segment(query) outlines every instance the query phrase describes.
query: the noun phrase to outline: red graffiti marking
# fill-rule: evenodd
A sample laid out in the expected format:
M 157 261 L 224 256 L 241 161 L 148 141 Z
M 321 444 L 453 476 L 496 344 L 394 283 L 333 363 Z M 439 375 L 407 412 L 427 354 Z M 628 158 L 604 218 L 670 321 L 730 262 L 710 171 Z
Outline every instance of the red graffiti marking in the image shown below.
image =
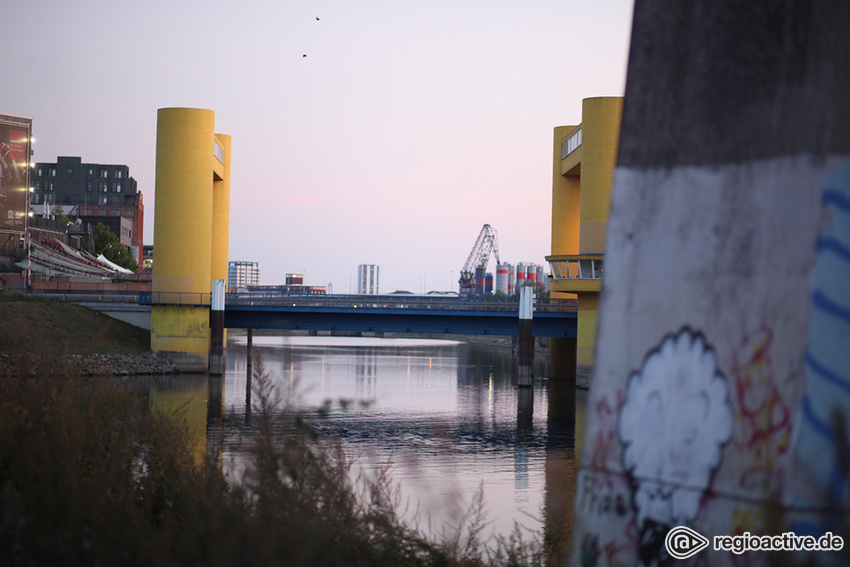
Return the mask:
M 781 488 L 782 472 L 777 466 L 780 456 L 788 451 L 792 427 L 792 414 L 777 385 L 770 355 L 773 337 L 771 329 L 763 327 L 745 337 L 740 349 L 734 356 L 732 371 L 734 377 L 738 427 L 734 444 L 745 453 L 748 462 L 740 479 L 741 485 L 747 488 Z
M 612 405 L 608 402 L 608 397 L 604 396 L 596 402 L 594 407 L 599 427 L 592 446 L 591 464 L 592 470 L 601 470 L 606 468 L 605 464 L 607 459 L 613 451 L 619 448 L 619 442 L 617 436 L 617 419 L 624 400 L 624 393 L 619 389 L 616 393 L 616 402 Z

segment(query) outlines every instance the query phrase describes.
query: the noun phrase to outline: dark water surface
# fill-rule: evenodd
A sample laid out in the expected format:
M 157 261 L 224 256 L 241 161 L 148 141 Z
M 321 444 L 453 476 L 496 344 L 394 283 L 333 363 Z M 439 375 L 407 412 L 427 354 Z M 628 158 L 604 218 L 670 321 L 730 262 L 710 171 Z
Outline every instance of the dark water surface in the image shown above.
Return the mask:
M 253 337 L 254 352 L 273 385 L 308 411 L 322 406 L 328 410 L 311 418 L 318 430 L 339 436 L 347 453 L 367 476 L 388 463 L 409 517 L 418 507 L 421 526 L 454 525 L 480 489 L 489 520 L 487 531 L 507 535 L 516 523 L 538 535 L 544 528 L 555 535 L 569 533 L 576 474 L 576 425 L 584 422 L 585 394 L 567 383 L 546 380 L 547 365 L 542 355 L 537 355 L 534 387 L 519 389 L 511 377 L 511 355 L 509 350 L 440 340 L 330 337 Z M 188 375 L 142 381 L 148 389 L 152 407 L 180 408 L 203 440 L 224 415 L 241 418 L 222 421 L 235 423 L 246 418 L 247 380 L 246 337 L 232 337 L 228 340 L 226 373 L 223 379 Z

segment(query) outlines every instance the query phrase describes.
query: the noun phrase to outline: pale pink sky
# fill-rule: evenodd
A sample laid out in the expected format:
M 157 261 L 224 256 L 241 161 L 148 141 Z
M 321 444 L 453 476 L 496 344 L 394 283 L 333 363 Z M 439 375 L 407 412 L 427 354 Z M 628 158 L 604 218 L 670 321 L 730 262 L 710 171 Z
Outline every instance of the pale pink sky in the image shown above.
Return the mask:
M 480 0 L 462 1 L 351 0 L 281 1 L 155 0 L 144 2 L 33 0 L 0 6 L 4 53 L 0 61 L 0 111 L 34 117 L 35 161 L 55 161 L 57 156 L 80 156 L 84 162 L 126 164 L 145 196 L 145 243 L 153 243 L 156 112 L 159 107 L 188 106 L 215 110 L 217 131 L 233 136 L 230 260 L 260 261 L 263 284 L 282 283 L 287 272 L 304 272 L 306 284 L 332 285 L 335 293 L 353 291 L 358 263 L 381 265 L 381 292 L 457 289 L 456 281 L 483 223 L 497 229 L 502 261 L 544 263 L 550 244 L 552 130 L 555 126 L 580 122 L 582 98 L 623 95 L 633 0 Z

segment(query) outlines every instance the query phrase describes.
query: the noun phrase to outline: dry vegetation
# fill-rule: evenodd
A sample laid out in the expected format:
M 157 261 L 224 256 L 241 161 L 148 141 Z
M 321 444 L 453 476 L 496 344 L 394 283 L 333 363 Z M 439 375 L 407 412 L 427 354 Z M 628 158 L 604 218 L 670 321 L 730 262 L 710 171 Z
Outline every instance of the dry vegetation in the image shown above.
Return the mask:
M 154 413 L 112 376 L 81 377 L 68 367 L 41 370 L 35 375 L 21 361 L 21 368 L 7 369 L 0 378 L 0 563 L 4 565 L 206 565 L 386 566 L 399 565 L 469 566 L 542 564 L 542 552 L 517 536 L 483 543 L 478 536 L 484 523 L 475 509 L 460 530 L 440 538 L 425 536 L 403 523 L 396 514 L 390 479 L 383 477 L 370 483 L 357 484 L 349 473 L 350 465 L 337 443 L 320 437 L 278 397 L 259 367 L 255 379 L 256 417 L 244 436 L 247 462 L 238 478 L 227 478 L 222 456 L 213 450 L 200 457 L 180 416 Z

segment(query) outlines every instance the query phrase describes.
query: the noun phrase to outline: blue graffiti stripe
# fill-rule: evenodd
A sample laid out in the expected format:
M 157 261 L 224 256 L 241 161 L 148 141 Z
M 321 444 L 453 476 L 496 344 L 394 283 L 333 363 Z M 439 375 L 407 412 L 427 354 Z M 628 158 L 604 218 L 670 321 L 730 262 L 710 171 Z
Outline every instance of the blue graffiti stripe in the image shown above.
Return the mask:
M 808 394 L 806 394 L 802 401 L 802 406 L 803 414 L 806 420 L 811 426 L 817 434 L 826 439 L 830 444 L 835 443 L 836 439 L 835 432 L 831 425 L 821 420 L 812 406 Z
M 809 367 L 815 372 L 830 382 L 841 388 L 850 392 L 850 383 L 847 378 L 840 375 L 832 371 L 815 359 L 811 352 L 807 352 L 805 359 Z
M 832 252 L 836 254 L 846 261 L 850 261 L 850 248 L 849 248 L 837 239 L 831 237 L 827 237 L 820 240 L 817 245 L 817 249 L 818 253 L 827 252 Z
M 815 432 L 828 441 L 837 451 L 842 451 L 845 455 L 850 451 L 850 447 L 845 441 L 843 448 L 839 448 L 840 439 L 831 425 L 821 420 L 812 407 L 808 394 L 806 394 L 802 401 L 802 408 L 804 417 L 807 423 L 811 425 Z M 844 484 L 844 476 L 838 468 L 834 468 L 827 483 L 836 502 L 840 502 L 845 489 Z M 831 515 L 823 519 L 830 524 L 836 522 L 835 518 Z
M 822 204 L 825 206 L 834 206 L 840 209 L 850 212 L 850 198 L 839 189 L 825 189 L 822 196 Z
M 815 290 L 812 295 L 812 300 L 813 304 L 816 308 L 824 311 L 831 315 L 845 320 L 850 322 L 850 310 L 840 305 L 836 302 L 829 298 L 826 294 L 819 290 Z

